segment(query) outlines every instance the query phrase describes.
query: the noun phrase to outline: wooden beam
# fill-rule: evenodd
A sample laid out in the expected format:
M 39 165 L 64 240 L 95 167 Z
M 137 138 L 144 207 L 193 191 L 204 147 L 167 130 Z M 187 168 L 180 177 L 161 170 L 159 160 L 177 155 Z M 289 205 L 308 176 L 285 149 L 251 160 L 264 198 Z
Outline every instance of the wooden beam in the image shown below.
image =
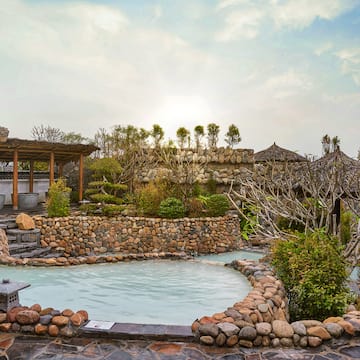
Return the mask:
M 12 196 L 13 209 L 16 210 L 18 209 L 18 150 L 16 149 L 14 150 L 13 159 L 13 198 Z
M 31 194 L 34 190 L 34 161 L 32 160 L 30 161 L 30 165 L 29 182 L 29 191 Z
M 83 199 L 83 180 L 84 156 L 83 154 L 80 154 L 79 163 L 79 201 L 82 201 Z
M 49 186 L 51 186 L 54 182 L 54 177 L 55 159 L 54 152 L 51 152 L 50 155 L 49 173 Z

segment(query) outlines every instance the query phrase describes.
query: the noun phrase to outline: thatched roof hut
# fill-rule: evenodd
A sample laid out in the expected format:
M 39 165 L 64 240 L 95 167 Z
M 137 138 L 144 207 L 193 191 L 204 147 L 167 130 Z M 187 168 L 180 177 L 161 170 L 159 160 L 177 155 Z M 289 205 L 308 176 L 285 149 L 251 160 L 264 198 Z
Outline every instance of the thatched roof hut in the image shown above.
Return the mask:
M 270 147 L 264 150 L 258 152 L 254 154 L 255 163 L 276 162 L 304 162 L 308 160 L 295 152 L 288 150 L 279 146 L 275 142 Z
M 349 171 L 354 170 L 360 171 L 360 161 L 354 159 L 350 157 L 343 152 L 339 149 L 325 155 L 317 160 L 313 161 L 311 166 L 314 168 L 331 168 L 337 166 L 342 166 Z

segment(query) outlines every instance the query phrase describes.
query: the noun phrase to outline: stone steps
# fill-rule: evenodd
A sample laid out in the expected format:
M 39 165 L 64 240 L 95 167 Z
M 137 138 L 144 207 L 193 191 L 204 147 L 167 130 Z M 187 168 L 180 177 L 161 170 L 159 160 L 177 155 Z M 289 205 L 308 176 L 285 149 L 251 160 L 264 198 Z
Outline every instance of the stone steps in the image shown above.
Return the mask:
M 30 242 L 21 244 L 15 243 L 9 244 L 9 251 L 11 256 L 17 254 L 17 255 L 21 254 L 25 252 L 29 252 L 38 249 L 38 245 L 37 242 Z
M 41 248 L 36 247 L 30 251 L 23 251 L 20 253 L 16 254 L 12 254 L 13 257 L 18 258 L 36 258 L 41 257 L 41 258 L 45 257 L 50 254 L 51 250 L 51 247 Z
M 33 242 L 37 242 L 38 246 L 40 243 L 40 229 L 26 230 L 21 230 L 17 228 L 15 229 L 8 229 L 6 230 L 9 242 L 10 244 L 9 236 L 12 242 L 22 243 Z

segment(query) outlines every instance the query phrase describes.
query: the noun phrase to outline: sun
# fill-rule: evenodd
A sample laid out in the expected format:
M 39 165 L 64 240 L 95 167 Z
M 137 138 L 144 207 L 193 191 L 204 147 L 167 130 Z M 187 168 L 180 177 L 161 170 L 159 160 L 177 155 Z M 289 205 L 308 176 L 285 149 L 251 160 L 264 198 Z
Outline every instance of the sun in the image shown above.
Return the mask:
M 154 120 L 168 125 L 179 126 L 183 126 L 193 124 L 197 125 L 199 122 L 203 122 L 211 118 L 212 114 L 211 108 L 204 97 L 196 95 L 167 95 L 164 100 L 155 113 Z

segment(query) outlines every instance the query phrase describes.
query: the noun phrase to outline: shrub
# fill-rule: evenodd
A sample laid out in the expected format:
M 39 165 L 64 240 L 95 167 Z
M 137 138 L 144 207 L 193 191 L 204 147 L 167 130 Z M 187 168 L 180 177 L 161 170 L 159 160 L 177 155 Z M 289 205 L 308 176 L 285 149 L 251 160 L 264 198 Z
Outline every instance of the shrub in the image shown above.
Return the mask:
M 57 217 L 68 216 L 70 212 L 70 196 L 71 188 L 67 187 L 64 179 L 59 179 L 49 187 L 48 199 L 46 205 L 49 218 L 50 217 Z
M 348 277 L 345 260 L 341 254 L 341 249 L 338 244 L 338 240 L 334 237 L 330 237 L 321 230 L 308 235 L 297 233 L 296 236 L 290 239 L 277 241 L 272 250 L 272 263 L 278 276 L 283 282 L 289 298 L 289 310 L 292 321 L 308 318 L 322 320 L 330 316 L 337 316 L 342 315 L 348 302 L 351 300 L 349 288 L 345 285 Z
M 189 217 L 201 217 L 205 215 L 205 206 L 203 202 L 200 199 L 196 198 L 190 198 L 188 202 L 186 208 L 187 206 L 187 212 Z
M 161 201 L 165 198 L 163 194 L 156 185 L 152 182 L 150 182 L 139 191 L 137 204 L 139 212 L 143 215 L 154 216 L 158 215 L 159 208 Z
M 185 208 L 183 204 L 179 199 L 171 197 L 169 197 L 161 202 L 159 208 L 158 215 L 161 217 L 174 219 L 175 218 L 179 218 L 184 217 L 185 213 Z
M 345 245 L 350 241 L 351 237 L 351 224 L 354 216 L 352 212 L 350 211 L 343 211 L 345 212 L 341 212 L 340 221 L 340 236 L 342 244 Z
M 204 200 L 207 212 L 209 216 L 213 216 L 215 217 L 220 216 L 224 216 L 225 214 L 229 209 L 229 204 L 228 200 L 225 195 L 219 194 L 214 194 L 204 198 Z
M 124 205 L 120 205 L 108 204 L 102 207 L 102 213 L 107 216 L 112 216 L 119 215 L 124 211 L 125 207 Z

